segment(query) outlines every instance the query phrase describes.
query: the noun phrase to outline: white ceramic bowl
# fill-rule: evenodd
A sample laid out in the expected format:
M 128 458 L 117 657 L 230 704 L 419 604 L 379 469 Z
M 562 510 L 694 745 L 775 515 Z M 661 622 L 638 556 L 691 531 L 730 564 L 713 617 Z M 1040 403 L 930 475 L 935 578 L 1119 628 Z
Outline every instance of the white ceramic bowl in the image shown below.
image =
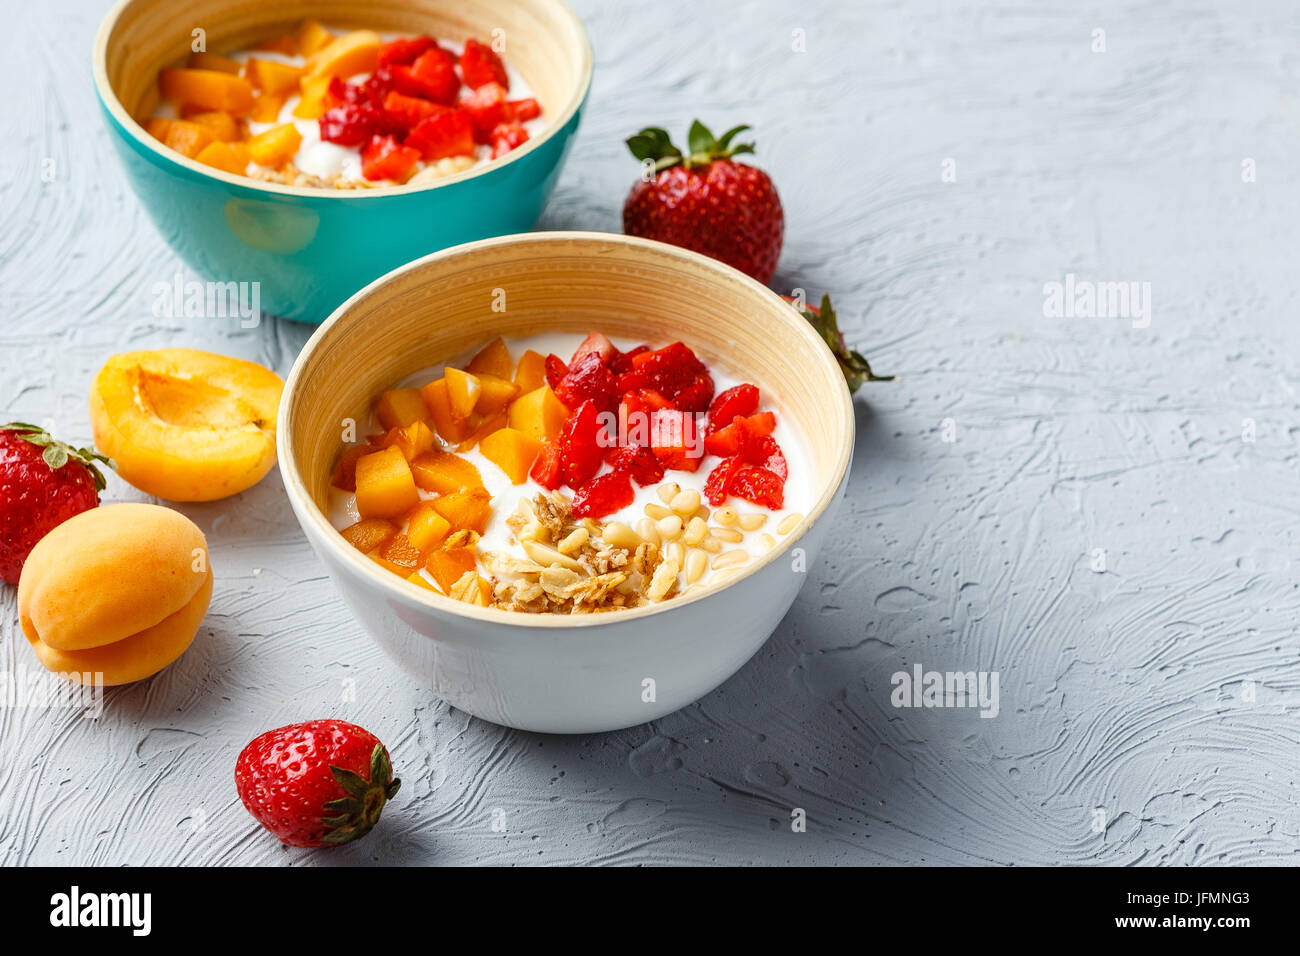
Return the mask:
M 725 265 L 673 246 L 623 236 L 588 233 L 538 233 L 473 242 L 419 259 L 374 281 L 342 305 L 307 342 L 287 380 L 278 423 L 279 462 L 292 507 L 310 543 L 364 629 L 406 670 L 447 702 L 485 720 L 525 730 L 555 733 L 601 732 L 641 724 L 695 701 L 734 674 L 763 644 L 792 604 L 816 556 L 846 484 L 854 431 L 851 399 L 833 356 L 802 317 L 767 288 Z M 681 338 L 704 358 L 745 375 L 804 437 L 811 461 L 791 461 L 791 466 L 815 469 L 816 501 L 778 548 L 721 588 L 630 611 L 574 616 L 533 615 L 472 606 L 413 586 L 367 559 L 341 537 L 327 519 L 328 490 L 343 418 L 366 422 L 373 397 L 408 375 L 466 352 L 496 335 L 521 336 L 555 329 L 583 334 L 592 329 L 658 344 Z M 507 310 L 491 311 L 500 289 L 507 295 Z

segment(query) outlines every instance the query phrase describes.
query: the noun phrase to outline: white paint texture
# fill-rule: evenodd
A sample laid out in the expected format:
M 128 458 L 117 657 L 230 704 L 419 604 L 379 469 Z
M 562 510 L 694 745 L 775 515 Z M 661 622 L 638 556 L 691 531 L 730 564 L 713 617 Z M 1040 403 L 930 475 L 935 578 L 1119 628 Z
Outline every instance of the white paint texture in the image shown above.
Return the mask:
M 304 718 L 335 715 L 366 725 L 390 745 L 405 785 L 375 834 L 327 856 L 342 863 L 1211 863 L 1294 862 L 1300 845 L 1296 547 L 1300 332 L 1294 244 L 1300 135 L 1300 21 L 1288 3 L 1137 2 L 605 4 L 582 0 L 596 50 L 596 80 L 586 122 L 542 227 L 618 230 L 621 199 L 638 172 L 620 140 L 643 124 L 754 123 L 760 163 L 778 179 L 789 227 L 778 287 L 833 292 L 852 340 L 903 381 L 864 390 L 850 495 L 822 559 L 777 634 L 740 674 L 698 704 L 648 726 L 592 738 L 547 738 L 500 729 L 448 710 L 392 667 L 351 621 L 294 524 L 276 475 L 231 503 L 185 507 L 212 542 L 217 590 L 199 642 L 177 665 L 149 683 L 111 692 L 99 722 L 48 711 L 0 710 L 0 863 L 314 864 L 326 856 L 279 848 L 239 807 L 230 776 L 238 749 L 260 730 Z M 121 349 L 183 344 L 236 354 L 287 370 L 309 327 L 152 318 L 150 288 L 179 267 L 124 183 L 94 105 L 87 56 L 103 3 L 57 0 L 8 10 L 17 43 L 0 64 L 9 99 L 0 117 L 0 178 L 6 227 L 0 234 L 0 396 L 7 418 L 52 419 L 71 438 L 87 438 L 85 388 L 104 357 Z M 1155 315 L 1144 331 L 1120 319 L 1044 319 L 1041 287 L 1065 276 L 1152 282 Z M 891 708 L 890 675 L 920 662 L 928 668 L 999 671 L 1002 713 Z M 9 672 L 34 662 L 14 622 L 14 589 L 0 590 L 0 665 Z M 789 832 L 794 807 L 807 810 L 807 833 Z M 807 53 L 791 53 L 792 30 L 806 30 Z M 1242 183 L 1243 158 L 1257 161 L 1258 182 Z M 1091 52 L 1093 28 L 1105 28 L 1107 53 Z M 1091 549 L 1106 549 L 1106 571 L 1091 570 Z M 941 182 L 945 157 L 956 161 L 957 182 Z M 1244 418 L 1256 421 L 1256 442 L 1241 441 Z M 492 831 L 493 809 L 505 810 L 506 833 Z M 114 479 L 111 499 L 139 497 Z

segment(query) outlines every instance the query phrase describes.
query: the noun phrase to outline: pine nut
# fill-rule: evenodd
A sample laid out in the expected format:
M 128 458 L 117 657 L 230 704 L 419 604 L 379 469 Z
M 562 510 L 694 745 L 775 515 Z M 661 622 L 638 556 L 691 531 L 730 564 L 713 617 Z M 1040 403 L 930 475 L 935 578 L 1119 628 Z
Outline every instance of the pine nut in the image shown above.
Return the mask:
M 669 504 L 680 491 L 680 486 L 675 482 L 667 482 L 659 486 L 657 490 L 657 495 L 665 504 Z
M 743 569 L 738 567 L 731 567 L 719 571 L 715 571 L 711 576 L 708 583 L 713 586 L 721 586 L 729 582 L 740 574 Z
M 635 550 L 642 542 L 640 536 L 627 524 L 619 522 L 611 522 L 606 524 L 601 532 L 601 536 L 605 543 L 614 547 L 630 550 Z
M 778 525 L 777 530 L 780 534 L 784 535 L 791 532 L 803 518 L 802 514 L 796 513 L 791 513 L 784 517 Z
M 580 572 L 584 571 L 582 565 L 572 558 L 547 545 L 533 541 L 523 541 L 522 546 L 528 557 L 539 564 L 546 566 L 558 566 Z
M 684 519 L 690 517 L 699 508 L 701 500 L 700 493 L 693 489 L 687 489 L 679 492 L 669 503 L 670 508 Z
M 740 549 L 736 549 L 724 553 L 713 560 L 712 567 L 715 571 L 739 566 L 747 561 L 749 556 L 747 551 Z
M 669 557 L 659 563 L 652 577 L 646 592 L 647 597 L 654 601 L 659 601 L 663 599 L 671 588 L 676 582 L 680 567 Z
M 681 516 L 673 514 L 659 520 L 657 523 L 657 529 L 664 540 L 669 541 L 674 539 L 681 535 L 683 529 Z
M 769 549 L 774 549 L 777 545 L 777 541 L 775 537 L 769 533 L 763 534 L 761 539 L 765 547 Z
M 648 517 L 657 520 L 670 516 L 673 512 L 666 506 L 653 503 L 645 504 L 644 512 Z
M 762 527 L 765 523 L 767 519 L 767 515 L 760 512 L 755 512 L 742 515 L 738 518 L 740 528 L 745 531 L 755 531 Z
M 730 526 L 735 524 L 738 519 L 738 515 L 734 508 L 730 506 L 723 506 L 714 513 L 713 518 L 716 523 L 723 526 Z
M 721 541 L 732 543 L 740 543 L 743 539 L 743 533 L 736 529 L 727 527 L 723 528 L 717 527 L 711 527 L 710 531 L 713 537 Z
M 711 535 L 706 537 L 699 543 L 699 547 L 708 552 L 716 554 L 722 551 L 722 542 L 715 537 Z
M 707 553 L 701 550 L 693 549 L 688 553 L 685 563 L 686 582 L 692 584 L 699 580 L 707 567 Z
M 694 513 L 694 517 L 697 517 L 707 522 L 710 518 L 711 512 L 707 506 L 701 505 Z
M 584 527 L 578 527 L 558 543 L 558 550 L 564 554 L 572 554 L 586 544 L 590 536 L 589 531 Z
M 702 519 L 698 517 L 692 517 L 685 530 L 683 539 L 687 545 L 696 546 L 700 544 L 704 539 L 708 533 L 708 527 L 706 522 Z
M 683 566 L 686 556 L 685 546 L 679 541 L 671 541 L 665 547 L 665 555 L 676 562 L 679 568 Z
M 636 526 L 636 532 L 644 542 L 659 544 L 659 536 L 656 521 L 652 518 L 648 517 L 640 519 Z
M 590 536 L 598 535 L 600 531 L 600 526 L 593 518 L 587 517 L 580 520 L 580 525 L 587 530 Z

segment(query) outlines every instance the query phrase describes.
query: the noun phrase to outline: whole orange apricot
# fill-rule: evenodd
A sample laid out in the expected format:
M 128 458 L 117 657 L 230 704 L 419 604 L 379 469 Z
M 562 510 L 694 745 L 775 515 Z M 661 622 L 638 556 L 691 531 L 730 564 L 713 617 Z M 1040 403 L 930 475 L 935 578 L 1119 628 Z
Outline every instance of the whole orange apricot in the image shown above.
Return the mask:
M 274 465 L 276 420 L 283 384 L 281 377 L 257 363 L 196 350 L 176 348 L 122 353 L 111 357 L 96 377 L 90 394 L 90 418 L 97 447 L 116 462 L 118 474 L 138 489 L 161 498 L 176 501 L 211 501 L 239 493 L 259 481 Z
M 80 683 L 83 674 L 101 675 L 103 685 L 123 684 L 149 677 L 173 662 L 190 646 L 209 605 L 213 580 L 205 537 L 196 525 L 178 512 L 157 505 L 130 503 L 107 505 L 81 513 L 58 526 L 38 542 L 25 563 L 18 587 L 18 607 L 21 626 L 43 667 Z

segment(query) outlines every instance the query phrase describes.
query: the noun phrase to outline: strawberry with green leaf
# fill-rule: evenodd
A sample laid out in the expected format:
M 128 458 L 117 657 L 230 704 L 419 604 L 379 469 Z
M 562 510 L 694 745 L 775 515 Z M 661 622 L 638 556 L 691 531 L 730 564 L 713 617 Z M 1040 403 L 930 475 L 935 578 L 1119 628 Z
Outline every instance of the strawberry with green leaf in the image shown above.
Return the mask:
M 823 294 L 820 306 L 801 305 L 787 296 L 783 296 L 809 321 L 835 356 L 852 394 L 863 384 L 872 381 L 893 381 L 897 376 L 879 376 L 873 372 L 867 360 L 860 352 L 848 348 L 839 329 L 837 316 L 832 306 L 829 295 Z

